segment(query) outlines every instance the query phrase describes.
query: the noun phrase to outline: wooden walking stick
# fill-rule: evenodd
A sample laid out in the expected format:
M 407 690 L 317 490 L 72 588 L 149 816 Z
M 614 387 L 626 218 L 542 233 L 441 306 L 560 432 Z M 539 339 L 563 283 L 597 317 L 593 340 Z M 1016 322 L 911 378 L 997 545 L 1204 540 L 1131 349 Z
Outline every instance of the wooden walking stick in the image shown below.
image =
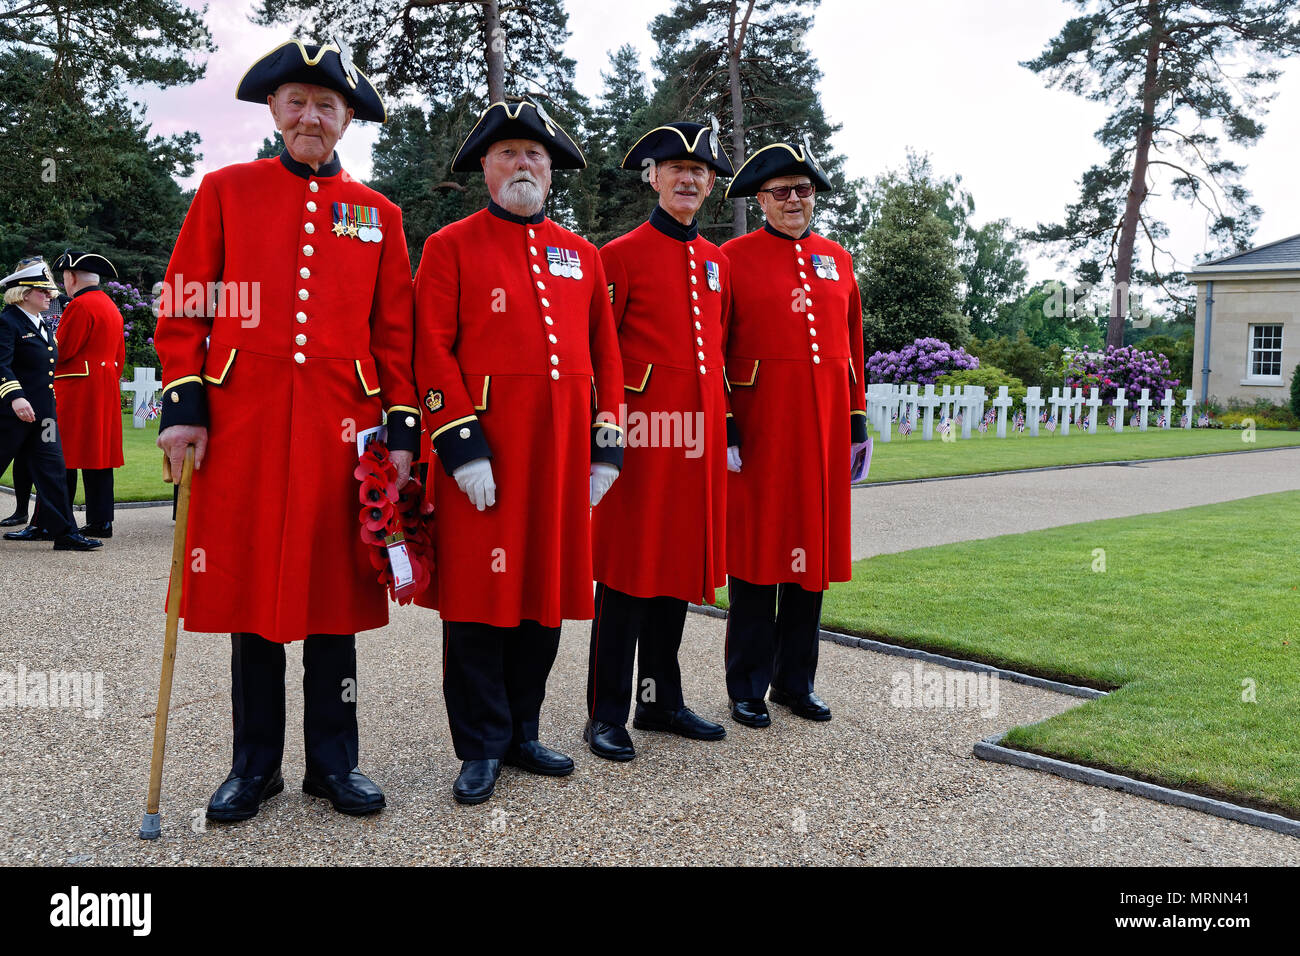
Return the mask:
M 195 449 L 193 445 L 187 447 L 179 487 L 179 496 L 175 518 L 165 637 L 154 732 L 153 748 L 146 810 L 138 835 L 143 839 L 157 839 L 161 832 L 159 808 L 168 716 L 171 695 L 183 581 L 183 573 L 187 550 L 187 524 Z M 164 456 L 163 479 L 169 483 L 174 480 L 168 459 Z

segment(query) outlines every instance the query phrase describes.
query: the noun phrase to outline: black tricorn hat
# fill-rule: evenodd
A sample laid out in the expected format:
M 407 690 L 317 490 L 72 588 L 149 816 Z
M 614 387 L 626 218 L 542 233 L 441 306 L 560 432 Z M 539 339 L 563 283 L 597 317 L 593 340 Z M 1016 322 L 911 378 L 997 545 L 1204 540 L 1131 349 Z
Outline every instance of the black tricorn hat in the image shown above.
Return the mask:
M 646 161 L 663 162 L 675 159 L 690 159 L 704 163 L 721 175 L 730 177 L 734 175 L 734 169 L 728 156 L 721 146 L 716 127 L 692 122 L 674 122 L 655 128 L 640 138 L 633 146 L 621 164 L 621 168 L 639 170 L 646 166 Z
M 261 58 L 249 69 L 239 83 L 236 95 L 238 99 L 263 104 L 282 84 L 294 82 L 322 86 L 340 93 L 354 112 L 354 119 L 383 122 L 387 119 L 385 106 L 370 80 L 353 64 L 349 45 L 336 38 L 323 45 L 306 44 L 296 39 L 286 42 Z
M 508 139 L 525 139 L 542 143 L 550 155 L 553 169 L 585 169 L 587 164 L 581 150 L 569 136 L 546 112 L 544 107 L 529 100 L 524 100 L 513 104 L 502 102 L 493 103 L 483 112 L 459 149 L 451 165 L 451 172 L 471 172 L 480 170 L 479 160 L 493 143 Z
M 96 254 L 72 250 L 67 250 L 56 259 L 52 267 L 56 271 L 69 270 L 93 273 L 108 279 L 114 279 L 118 278 L 117 270 L 106 257 Z
M 783 142 L 769 145 L 752 154 L 743 164 L 728 187 L 724 198 L 752 197 L 756 195 L 763 183 L 773 178 L 803 174 L 808 175 L 817 192 L 831 192 L 833 188 L 805 139 L 803 146 L 797 147 Z

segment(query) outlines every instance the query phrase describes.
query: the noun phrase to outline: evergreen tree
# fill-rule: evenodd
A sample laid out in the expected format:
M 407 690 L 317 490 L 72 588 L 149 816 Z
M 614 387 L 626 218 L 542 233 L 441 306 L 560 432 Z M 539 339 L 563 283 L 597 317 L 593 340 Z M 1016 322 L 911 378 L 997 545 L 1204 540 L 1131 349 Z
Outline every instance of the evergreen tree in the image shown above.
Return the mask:
M 592 152 L 588 159 L 596 169 L 596 187 L 599 200 L 594 231 L 587 237 L 599 246 L 629 231 L 644 222 L 657 199 L 644 174 L 619 168 L 623 159 L 639 138 L 665 120 L 652 119 L 648 91 L 637 50 L 632 45 L 624 45 L 610 55 L 610 71 L 602 73 L 604 87 L 600 101 L 593 113 L 592 134 Z M 724 189 L 724 182 L 719 182 L 714 192 Z
M 659 49 L 653 65 L 662 77 L 652 99 L 651 114 L 659 119 L 705 122 L 716 116 L 722 129 L 721 139 L 737 168 L 755 150 L 778 140 L 799 144 L 806 137 L 836 191 L 817 196 L 814 227 L 857 253 L 857 240 L 863 228 L 858 191 L 862 184 L 845 176 L 843 157 L 831 152 L 831 137 L 842 127 L 827 120 L 817 91 L 823 75 L 803 40 L 811 28 L 818 0 L 677 0 L 670 11 L 653 19 L 650 32 Z M 748 218 L 738 222 L 723 197 L 726 188 L 717 188 L 700 213 L 701 229 L 716 243 L 748 230 Z M 740 108 L 739 123 L 733 105 L 732 60 Z M 737 125 L 743 132 L 743 151 L 735 148 Z
M 1037 240 L 1061 244 L 1083 256 L 1078 275 L 1086 282 L 1099 282 L 1105 273 L 1113 274 L 1115 284 L 1107 331 L 1107 344 L 1119 347 L 1123 340 L 1126 298 L 1131 280 L 1160 283 L 1172 296 L 1181 297 L 1176 275 L 1161 267 L 1160 244 L 1168 229 L 1145 204 L 1154 186 L 1168 185 L 1174 195 L 1204 207 L 1209 235 L 1223 253 L 1247 246 L 1259 213 L 1240 181 L 1243 167 L 1219 154 L 1220 132 L 1232 143 L 1249 147 L 1265 130 L 1259 121 L 1271 96 L 1258 92 L 1280 75 L 1271 62 L 1300 51 L 1300 17 L 1292 0 L 1071 0 L 1081 13 L 1068 21 L 1037 58 L 1022 64 L 1060 87 L 1112 108 L 1096 137 L 1110 152 L 1108 159 L 1083 173 L 1079 199 L 1067 207 L 1062 223 L 1040 226 L 1030 235 Z

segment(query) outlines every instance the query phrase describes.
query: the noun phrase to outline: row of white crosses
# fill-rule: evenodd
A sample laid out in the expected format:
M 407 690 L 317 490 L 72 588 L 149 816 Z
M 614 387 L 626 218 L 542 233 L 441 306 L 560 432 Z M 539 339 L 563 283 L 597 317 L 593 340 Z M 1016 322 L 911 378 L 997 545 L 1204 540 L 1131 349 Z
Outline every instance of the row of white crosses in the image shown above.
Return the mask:
M 919 423 L 922 440 L 933 440 L 936 409 L 939 422 L 948 422 L 950 428 L 958 415 L 962 416 L 961 438 L 970 439 L 972 425 L 983 418 L 987 402 L 996 410 L 996 437 L 1006 438 L 1008 414 L 1014 403 L 1006 386 L 999 387 L 997 395 L 990 403 L 982 386 L 943 386 L 940 393 L 933 386 L 874 384 L 867 386 L 867 416 L 883 442 L 891 442 L 894 423 L 908 420 L 914 427 Z M 1086 398 L 1083 388 L 1054 387 L 1050 397 L 1043 399 L 1040 387 L 1028 387 L 1024 404 L 1026 427 L 1031 437 L 1038 436 L 1040 415 L 1045 405 L 1051 407 L 1050 415 L 1064 435 L 1068 435 L 1072 424 L 1092 434 L 1097 434 L 1103 402 L 1098 388 L 1092 386 Z M 1125 410 L 1132 404 L 1136 410 L 1133 423 L 1141 431 L 1149 430 L 1149 408 L 1157 404 L 1164 409 L 1162 428 L 1172 428 L 1174 408 L 1178 403 L 1169 389 L 1158 403 L 1152 400 L 1149 389 L 1142 389 L 1140 398 L 1130 403 L 1121 387 L 1110 404 L 1115 409 L 1116 431 L 1123 431 Z M 1190 392 L 1182 403 L 1186 412 L 1182 427 L 1191 428 L 1196 402 Z

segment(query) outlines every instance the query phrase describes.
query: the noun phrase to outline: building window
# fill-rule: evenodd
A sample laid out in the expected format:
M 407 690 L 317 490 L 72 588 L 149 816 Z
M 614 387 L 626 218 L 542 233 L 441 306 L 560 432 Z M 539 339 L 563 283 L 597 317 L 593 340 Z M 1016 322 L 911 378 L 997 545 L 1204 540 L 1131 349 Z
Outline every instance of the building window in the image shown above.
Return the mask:
M 1248 359 L 1248 376 L 1252 379 L 1272 379 L 1280 381 L 1282 361 L 1282 324 L 1277 324 L 1250 326 L 1250 335 Z

